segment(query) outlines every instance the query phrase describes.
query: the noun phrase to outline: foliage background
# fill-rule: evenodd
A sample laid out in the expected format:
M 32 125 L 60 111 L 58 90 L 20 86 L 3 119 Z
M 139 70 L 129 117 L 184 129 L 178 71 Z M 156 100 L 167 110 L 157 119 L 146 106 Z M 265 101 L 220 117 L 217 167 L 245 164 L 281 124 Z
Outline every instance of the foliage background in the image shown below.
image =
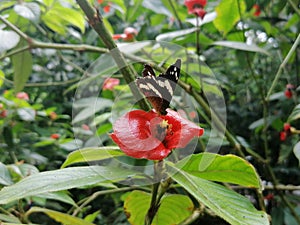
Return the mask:
M 272 216 L 273 224 L 297 224 L 295 213 L 300 215 L 299 202 L 299 124 L 300 113 L 299 96 L 299 33 L 300 23 L 299 0 L 279 1 L 237 1 L 231 0 L 209 1 L 205 8 L 207 15 L 200 27 L 197 37 L 194 28 L 197 22 L 194 15 L 189 15 L 183 1 L 172 1 L 162 0 L 148 1 L 136 0 L 130 1 L 112 0 L 110 1 L 90 1 L 104 17 L 104 24 L 111 34 L 122 34 L 126 27 L 134 27 L 138 32 L 135 39 L 139 41 L 148 40 L 162 40 L 186 47 L 189 51 L 189 61 L 197 64 L 199 59 L 207 64 L 215 75 L 223 91 L 227 108 L 227 130 L 230 134 L 224 140 L 220 153 L 225 154 L 230 153 L 242 156 L 255 166 L 266 187 L 263 193 L 268 213 Z M 31 174 L 60 168 L 69 153 L 77 148 L 93 146 L 96 142 L 94 134 L 90 129 L 93 124 L 82 124 L 79 118 L 77 126 L 73 126 L 71 119 L 73 103 L 77 85 L 93 62 L 107 52 L 107 47 L 92 28 L 87 23 L 84 14 L 75 1 L 69 0 L 60 1 L 50 0 L 42 1 L 1 1 L 0 6 L 1 18 L 0 29 L 0 73 L 1 79 L 0 131 L 1 173 L 10 175 L 4 176 L 0 183 L 3 187 L 17 182 Z M 26 212 L 33 204 L 65 213 L 75 212 L 71 206 L 105 187 L 97 185 L 86 189 L 73 189 L 69 192 L 63 192 L 58 196 L 38 196 L 26 199 L 18 204 L 9 204 L 2 207 L 0 220 L 11 222 L 15 221 L 49 224 L 57 224 L 52 219 L 40 213 L 35 217 L 26 218 Z M 100 196 L 74 215 L 97 224 L 127 224 L 125 214 L 121 212 L 123 206 L 122 193 Z M 106 99 L 106 104 L 99 108 L 96 134 L 104 146 L 113 144 L 108 135 L 112 128 L 109 114 L 114 98 L 127 85 L 121 74 L 117 73 L 113 75 L 122 82 L 113 90 L 103 90 L 99 97 Z M 258 198 L 253 190 L 240 188 L 238 192 L 250 198 L 254 205 L 258 206 Z M 195 223 L 213 224 L 219 219 L 212 216 L 199 218 Z M 293 129 L 289 131 L 285 140 L 281 140 L 280 135 L 284 128 L 284 123 L 290 123 Z M 206 112 L 199 106 L 200 121 L 209 133 L 210 127 L 202 116 Z M 29 100 L 17 98 L 16 93 L 25 91 L 29 96 Z M 286 97 L 287 84 L 293 84 L 291 99 Z M 197 149 L 198 153 L 204 150 L 207 136 L 204 137 Z M 142 64 L 134 64 L 134 68 L 139 74 L 142 69 Z M 260 7 L 260 15 L 255 14 L 254 3 Z M 107 73 L 102 73 L 97 77 L 104 79 Z M 80 107 L 84 107 L 89 102 L 82 102 Z M 120 39 L 115 42 L 122 44 L 125 40 Z M 272 185 L 280 185 L 276 191 Z M 74 131 L 77 138 L 74 142 Z

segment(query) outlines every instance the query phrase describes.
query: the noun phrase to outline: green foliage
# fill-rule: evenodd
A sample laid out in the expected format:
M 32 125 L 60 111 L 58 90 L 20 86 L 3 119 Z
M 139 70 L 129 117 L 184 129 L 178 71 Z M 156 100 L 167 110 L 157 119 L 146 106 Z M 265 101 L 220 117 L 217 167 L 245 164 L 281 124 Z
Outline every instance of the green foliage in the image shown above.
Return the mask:
M 183 1 L 157 0 L 153 1 L 133 0 L 89 1 L 93 9 L 100 13 L 104 24 L 114 38 L 135 76 L 140 76 L 144 63 L 150 63 L 159 74 L 179 57 L 182 61 L 181 78 L 170 106 L 205 128 L 205 135 L 181 150 L 176 148 L 159 169 L 154 167 L 161 164 L 143 159 L 134 159 L 127 156 L 115 146 L 110 137 L 114 121 L 128 111 L 140 108 L 122 74 L 102 40 L 86 20 L 86 15 L 74 0 L 47 0 L 41 1 L 28 0 L 24 1 L 1 1 L 0 6 L 0 208 L 0 224 L 88 224 L 143 225 L 150 206 L 154 202 L 159 206 L 152 224 L 269 224 L 268 216 L 272 216 L 272 224 L 296 224 L 300 223 L 299 196 L 296 191 L 299 187 L 300 144 L 299 65 L 299 1 L 268 1 L 238 0 L 208 1 L 204 8 L 207 12 L 203 20 L 188 12 Z M 126 27 L 134 27 L 138 34 L 132 39 L 123 38 Z M 106 80 L 111 77 L 118 79 L 120 83 L 112 88 L 104 89 Z M 119 40 L 116 34 L 123 34 Z M 279 185 L 277 190 L 273 185 Z

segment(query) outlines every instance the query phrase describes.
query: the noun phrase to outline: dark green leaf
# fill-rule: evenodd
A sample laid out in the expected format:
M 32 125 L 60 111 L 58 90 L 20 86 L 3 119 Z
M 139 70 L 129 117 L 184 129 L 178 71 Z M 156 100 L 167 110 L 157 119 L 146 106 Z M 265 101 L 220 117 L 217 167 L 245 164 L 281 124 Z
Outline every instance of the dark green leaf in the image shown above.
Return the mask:
M 23 51 L 23 52 L 16 54 L 11 57 L 14 71 L 14 83 L 15 91 L 18 92 L 22 90 L 24 86 L 31 74 L 32 70 L 32 56 L 30 52 L 28 51 Z M 19 43 L 18 47 L 20 47 L 24 46 L 23 43 Z
M 171 194 L 166 196 L 161 200 L 161 204 L 157 213 L 153 220 L 152 225 L 157 225 L 178 224 L 191 215 L 193 210 L 194 206 L 190 198 L 186 196 L 177 194 Z M 127 218 L 131 224 L 144 224 L 145 216 L 148 210 L 150 205 L 151 195 L 145 192 L 139 191 L 132 191 L 126 198 L 124 204 L 125 211 L 127 215 L 131 215 Z

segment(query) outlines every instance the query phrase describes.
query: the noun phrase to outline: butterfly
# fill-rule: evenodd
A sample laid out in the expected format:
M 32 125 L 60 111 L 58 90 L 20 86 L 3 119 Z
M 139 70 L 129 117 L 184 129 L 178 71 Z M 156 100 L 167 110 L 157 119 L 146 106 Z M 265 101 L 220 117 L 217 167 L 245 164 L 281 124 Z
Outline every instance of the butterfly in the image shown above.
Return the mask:
M 143 78 L 136 78 L 136 83 L 139 89 L 145 96 L 151 104 L 157 113 L 161 115 L 166 115 L 167 113 L 166 109 L 168 108 L 178 81 L 180 76 L 181 60 L 177 59 L 175 63 L 169 67 L 165 73 L 162 73 L 158 76 L 156 76 L 154 71 L 151 66 L 146 64 L 142 72 Z

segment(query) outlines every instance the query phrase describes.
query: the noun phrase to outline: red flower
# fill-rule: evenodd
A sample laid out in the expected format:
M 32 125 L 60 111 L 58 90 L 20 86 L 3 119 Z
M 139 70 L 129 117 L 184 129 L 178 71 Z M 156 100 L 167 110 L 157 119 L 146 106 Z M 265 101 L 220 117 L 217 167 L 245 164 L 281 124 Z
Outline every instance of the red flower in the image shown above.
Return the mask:
M 128 155 L 135 158 L 144 158 L 152 160 L 161 160 L 167 157 L 173 149 L 185 147 L 193 137 L 200 136 L 204 133 L 203 129 L 191 122 L 183 118 L 175 111 L 167 109 L 167 115 L 159 115 L 153 111 L 147 112 L 140 110 L 135 110 L 128 113 L 123 116 L 116 121 L 113 127 L 115 132 L 110 135 L 113 141 L 117 143 L 123 152 Z
M 103 90 L 113 90 L 116 85 L 119 85 L 120 81 L 119 79 L 113 78 L 108 78 L 104 81 L 103 86 Z
M 206 11 L 202 8 L 204 8 L 207 2 L 206 0 L 185 0 L 184 4 L 185 4 L 188 9 L 188 12 L 189 14 L 193 14 L 203 19 L 206 13 Z
M 292 98 L 293 94 L 292 90 L 296 87 L 293 86 L 295 85 L 289 84 L 286 85 L 286 90 L 284 91 L 284 95 L 287 96 L 285 97 L 289 99 Z
M 29 100 L 29 97 L 27 93 L 25 92 L 20 92 L 18 93 L 17 93 L 16 97 L 20 99 L 27 100 Z
M 55 133 L 53 135 L 52 133 L 50 137 L 53 139 L 57 139 L 61 136 L 59 134 Z
M 260 7 L 258 4 L 254 4 L 253 7 L 253 8 L 255 11 L 254 12 L 254 16 L 258 17 L 259 16 L 261 12 Z

